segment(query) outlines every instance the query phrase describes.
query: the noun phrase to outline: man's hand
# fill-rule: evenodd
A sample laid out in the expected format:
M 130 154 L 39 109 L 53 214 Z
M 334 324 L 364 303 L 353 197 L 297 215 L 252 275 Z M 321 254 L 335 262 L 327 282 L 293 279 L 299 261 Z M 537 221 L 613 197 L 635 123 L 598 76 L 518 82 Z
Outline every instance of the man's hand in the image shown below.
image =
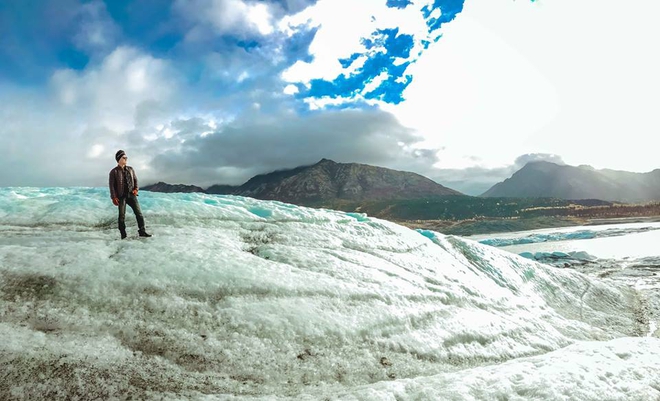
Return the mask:
M 134 196 L 138 196 L 138 189 L 133 189 L 132 193 L 133 193 Z
M 113 198 L 112 201 L 115 206 L 119 206 L 119 199 L 117 198 Z

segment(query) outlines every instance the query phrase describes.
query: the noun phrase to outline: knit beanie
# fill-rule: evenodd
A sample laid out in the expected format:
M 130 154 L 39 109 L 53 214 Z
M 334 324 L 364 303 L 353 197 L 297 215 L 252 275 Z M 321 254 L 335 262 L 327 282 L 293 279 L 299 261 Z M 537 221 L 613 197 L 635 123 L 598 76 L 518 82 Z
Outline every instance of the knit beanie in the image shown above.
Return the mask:
M 125 155 L 125 152 L 122 150 L 120 150 L 116 152 L 115 158 L 117 162 L 119 161 L 121 157 Z

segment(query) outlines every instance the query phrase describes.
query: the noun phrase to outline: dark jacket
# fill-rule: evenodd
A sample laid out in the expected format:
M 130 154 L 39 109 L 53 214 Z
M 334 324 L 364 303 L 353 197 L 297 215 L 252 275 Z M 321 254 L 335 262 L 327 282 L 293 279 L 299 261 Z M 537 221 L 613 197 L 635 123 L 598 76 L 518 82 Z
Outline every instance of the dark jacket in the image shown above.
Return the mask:
M 109 181 L 110 195 L 111 199 L 127 197 L 134 189 L 138 189 L 138 180 L 133 168 L 129 166 L 125 166 L 125 171 L 119 165 L 110 171 L 109 176 Z M 127 184 L 128 192 L 124 194 L 125 188 L 125 181 Z M 127 181 L 125 179 L 125 175 L 129 177 Z

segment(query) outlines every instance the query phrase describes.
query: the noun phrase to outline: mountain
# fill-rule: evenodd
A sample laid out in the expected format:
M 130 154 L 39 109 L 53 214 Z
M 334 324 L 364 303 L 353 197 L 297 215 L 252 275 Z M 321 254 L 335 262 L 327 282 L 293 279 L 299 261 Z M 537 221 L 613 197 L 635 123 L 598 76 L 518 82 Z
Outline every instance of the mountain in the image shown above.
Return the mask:
M 238 188 L 235 194 L 260 199 L 268 199 L 300 204 L 333 200 L 346 200 L 355 201 L 368 200 L 372 201 L 410 199 L 454 195 L 461 195 L 460 192 L 447 188 L 427 178 L 415 173 L 399 171 L 357 163 L 339 163 L 323 158 L 321 161 L 313 165 L 256 176 Z
M 197 186 L 189 185 L 176 184 L 174 185 L 163 182 L 157 182 L 159 183 L 145 186 L 140 189 L 143 190 L 155 192 L 174 193 L 179 193 L 206 192 L 203 188 Z
M 598 199 L 610 201 L 631 202 L 642 202 L 654 200 L 660 200 L 660 168 L 647 173 L 638 173 L 606 169 L 598 170 L 590 166 L 571 166 L 542 161 L 529 163 L 506 180 L 497 184 L 480 196 L 487 197 L 548 197 L 564 199 Z
M 399 171 L 357 163 L 337 163 L 331 160 L 323 159 L 312 166 L 303 166 L 287 170 L 282 170 L 255 176 L 241 186 L 215 185 L 208 188 L 205 193 L 238 195 L 267 200 L 274 200 L 303 205 L 309 205 L 332 201 L 374 201 L 416 199 L 454 195 L 462 195 L 461 193 L 443 186 L 425 177 L 415 173 Z M 170 192 L 173 187 L 159 182 L 160 187 L 152 186 L 143 188 L 156 191 L 162 188 L 166 189 L 159 192 Z M 191 188 L 200 187 L 183 186 L 189 193 Z
M 209 187 L 208 187 L 205 192 L 211 194 L 232 194 L 237 191 L 240 186 L 226 185 L 213 185 Z

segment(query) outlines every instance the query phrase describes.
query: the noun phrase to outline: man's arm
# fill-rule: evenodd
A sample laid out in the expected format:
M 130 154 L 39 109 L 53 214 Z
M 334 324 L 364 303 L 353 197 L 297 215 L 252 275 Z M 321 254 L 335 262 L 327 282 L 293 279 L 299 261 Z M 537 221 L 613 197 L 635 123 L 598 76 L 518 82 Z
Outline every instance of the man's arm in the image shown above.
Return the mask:
M 110 195 L 111 199 L 113 199 L 117 198 L 115 188 L 115 171 L 114 169 L 110 171 L 109 176 L 109 183 Z
M 133 174 L 132 174 L 134 182 L 134 189 L 139 189 L 138 184 L 138 179 L 134 169 L 132 167 L 131 169 Z

